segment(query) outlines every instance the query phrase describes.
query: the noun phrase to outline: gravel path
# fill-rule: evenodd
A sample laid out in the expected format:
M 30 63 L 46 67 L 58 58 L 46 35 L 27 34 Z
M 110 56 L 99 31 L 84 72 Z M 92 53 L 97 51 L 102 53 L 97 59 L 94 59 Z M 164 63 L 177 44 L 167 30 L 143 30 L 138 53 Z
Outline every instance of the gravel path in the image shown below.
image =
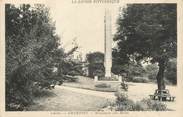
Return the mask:
M 96 91 L 83 89 L 70 87 L 64 86 L 57 86 L 57 88 L 59 88 L 63 90 L 65 90 L 74 91 L 72 92 L 83 94 L 93 96 L 104 98 L 115 100 L 116 99 L 116 95 L 115 97 L 114 92 L 106 92 Z
M 99 94 L 101 96 L 97 96 L 96 93 L 96 92 L 89 91 L 89 94 L 86 93 L 88 92 L 82 90 L 82 91 L 82 93 L 80 93 L 81 90 L 77 90 L 72 88 L 62 86 L 59 86 L 55 87 L 51 92 L 51 96 L 37 99 L 35 100 L 35 104 L 31 106 L 30 106 L 28 110 L 33 111 L 95 111 L 99 110 L 105 106 L 110 102 L 112 101 L 110 95 L 109 98 L 102 96 Z

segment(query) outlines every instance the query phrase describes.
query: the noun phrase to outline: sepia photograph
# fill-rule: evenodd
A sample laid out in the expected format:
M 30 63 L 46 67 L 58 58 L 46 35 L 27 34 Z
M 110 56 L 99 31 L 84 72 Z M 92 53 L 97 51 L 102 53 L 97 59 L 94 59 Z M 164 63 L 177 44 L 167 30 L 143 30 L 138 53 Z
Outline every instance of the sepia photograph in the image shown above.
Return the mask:
M 4 26 L 5 62 L 5 78 L 4 83 L 5 88 L 4 101 L 5 112 L 30 112 L 34 111 L 38 112 L 43 111 L 56 112 L 94 112 L 98 113 L 117 112 L 140 112 L 147 111 L 153 112 L 162 111 L 177 112 L 179 94 L 177 66 L 178 46 L 178 12 L 177 3 L 120 3 L 120 0 L 71 0 L 67 6 L 64 4 L 57 4 L 56 2 L 38 3 L 5 3 L 4 8 L 5 22 Z

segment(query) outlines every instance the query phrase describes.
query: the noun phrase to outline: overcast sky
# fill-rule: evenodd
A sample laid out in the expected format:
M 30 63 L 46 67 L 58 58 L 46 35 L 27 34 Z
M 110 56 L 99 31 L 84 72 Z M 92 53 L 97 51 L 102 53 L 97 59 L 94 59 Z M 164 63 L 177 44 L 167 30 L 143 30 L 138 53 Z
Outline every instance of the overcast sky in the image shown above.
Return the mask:
M 79 46 L 80 47 L 78 51 L 82 53 L 84 57 L 85 53 L 97 51 L 104 52 L 104 10 L 106 6 L 104 5 L 86 5 L 66 4 L 59 4 L 51 3 L 47 6 L 51 8 L 50 9 L 51 16 L 56 23 L 56 30 L 57 34 L 61 37 L 62 46 L 66 49 L 66 51 L 73 47 L 72 42 L 72 41 L 75 37 L 76 42 Z M 116 20 L 118 16 L 119 11 L 119 7 L 115 6 L 110 6 L 110 7 L 112 14 L 112 31 L 113 35 L 115 33 L 116 25 Z

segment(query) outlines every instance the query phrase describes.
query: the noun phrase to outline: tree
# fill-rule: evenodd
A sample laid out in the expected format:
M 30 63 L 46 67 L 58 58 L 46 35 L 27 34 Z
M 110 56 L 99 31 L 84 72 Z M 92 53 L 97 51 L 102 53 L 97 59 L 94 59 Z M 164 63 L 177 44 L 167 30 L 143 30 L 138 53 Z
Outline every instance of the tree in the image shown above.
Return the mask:
M 170 58 L 176 58 L 177 44 L 177 27 L 176 4 L 130 4 L 121 12 L 117 22 L 118 26 L 116 35 L 115 35 L 114 39 L 117 43 L 117 47 L 113 50 L 119 55 L 116 57 L 121 58 L 125 58 L 125 60 L 133 60 L 137 61 L 141 60 L 150 59 L 151 64 L 152 63 L 158 63 L 159 69 L 158 73 L 156 77 L 158 85 L 158 89 L 161 90 L 165 89 L 164 74 L 165 68 L 166 70 L 167 63 Z
M 58 83 L 63 82 L 63 73 L 58 74 L 53 72 L 53 68 L 56 67 L 61 66 L 62 62 L 66 61 L 67 56 L 73 53 L 76 50 L 74 49 L 69 53 L 65 53 L 63 48 L 59 47 L 61 42 L 59 42 L 60 38 L 56 35 L 54 23 L 52 21 L 49 16 L 49 9 L 43 5 L 35 5 L 31 6 L 28 4 L 22 4 L 18 6 L 15 6 L 11 4 L 6 4 L 5 8 L 6 30 L 5 38 L 6 44 L 6 110 L 23 110 L 25 106 L 29 105 L 32 101 L 33 94 L 36 87 L 45 88 L 50 88 L 51 83 L 54 85 Z
M 63 73 L 62 74 L 66 77 L 68 75 L 72 76 L 81 75 L 83 74 L 82 67 L 82 61 L 81 61 L 77 59 L 70 58 L 68 61 L 67 59 L 62 63 L 62 67 L 61 65 Z
M 90 53 L 86 55 L 87 61 L 89 63 L 88 67 L 89 71 L 89 75 L 90 77 L 94 77 L 96 75 L 102 77 L 100 76 L 104 76 L 104 54 L 100 52 L 92 52 L 94 53 Z

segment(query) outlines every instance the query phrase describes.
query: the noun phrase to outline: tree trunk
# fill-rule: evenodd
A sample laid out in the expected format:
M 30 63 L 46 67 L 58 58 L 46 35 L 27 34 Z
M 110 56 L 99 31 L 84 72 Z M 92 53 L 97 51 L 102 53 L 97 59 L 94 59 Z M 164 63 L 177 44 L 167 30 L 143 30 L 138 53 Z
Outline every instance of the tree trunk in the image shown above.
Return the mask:
M 156 78 L 157 80 L 158 90 L 164 90 L 166 88 L 165 85 L 164 77 L 165 65 L 165 60 L 160 60 L 158 64 L 159 68 L 158 74 L 157 74 Z

